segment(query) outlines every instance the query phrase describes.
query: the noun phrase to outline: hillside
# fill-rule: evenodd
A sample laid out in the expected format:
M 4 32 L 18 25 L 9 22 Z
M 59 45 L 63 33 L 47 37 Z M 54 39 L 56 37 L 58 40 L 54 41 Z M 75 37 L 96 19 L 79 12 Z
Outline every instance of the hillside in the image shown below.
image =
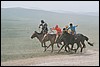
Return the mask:
M 71 15 L 71 11 L 70 13 L 59 13 L 47 11 L 41 10 L 30 9 L 20 8 L 1 8 L 1 19 L 4 20 L 2 19 L 7 20 L 33 20 L 34 22 L 38 22 L 42 19 L 47 20 L 45 21 L 52 23 L 50 22 L 55 23 L 61 23 L 59 22 L 63 23 L 67 23 L 71 21 L 75 23 L 80 22 L 81 20 L 81 23 L 83 19 L 84 24 L 88 19 L 92 19 L 90 20 L 92 21 L 98 17 L 99 16 L 91 16 L 83 14 L 79 14 L 75 13 L 77 14 L 73 13 Z

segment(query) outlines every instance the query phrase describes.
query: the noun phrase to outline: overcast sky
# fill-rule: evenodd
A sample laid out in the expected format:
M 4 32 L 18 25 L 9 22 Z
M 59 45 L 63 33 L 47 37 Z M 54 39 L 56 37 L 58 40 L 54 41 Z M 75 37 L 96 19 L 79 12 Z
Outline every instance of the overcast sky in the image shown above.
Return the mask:
M 7 8 L 16 7 L 20 7 L 32 9 L 41 9 L 50 11 L 57 10 L 69 11 L 78 12 L 99 12 L 99 1 L 1 1 L 1 8 Z

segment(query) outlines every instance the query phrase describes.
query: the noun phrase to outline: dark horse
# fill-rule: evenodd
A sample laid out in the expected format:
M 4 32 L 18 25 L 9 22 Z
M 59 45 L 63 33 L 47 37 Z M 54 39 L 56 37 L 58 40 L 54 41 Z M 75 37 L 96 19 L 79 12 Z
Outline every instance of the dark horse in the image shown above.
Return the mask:
M 67 52 L 66 47 L 70 46 L 68 45 L 71 44 L 72 45 L 71 50 L 73 50 L 74 43 L 78 44 L 77 45 L 77 49 L 76 47 L 75 54 L 76 52 L 80 46 L 81 48 L 81 53 L 84 47 L 85 49 L 86 47 L 86 46 L 84 42 L 86 40 L 90 46 L 93 46 L 93 44 L 87 41 L 90 39 L 82 34 L 80 34 L 72 35 L 65 31 L 66 32 L 62 32 L 64 33 L 58 38 L 60 39 L 57 39 L 57 42 L 59 42 L 63 41 L 64 42 L 64 46 L 63 44 L 62 46 L 58 52 L 58 54 L 65 45 L 65 49 Z M 83 47 L 82 47 L 80 43 L 82 43 Z
M 49 45 L 52 45 L 52 51 L 50 52 L 53 52 L 53 44 L 55 43 L 56 35 L 57 34 L 47 34 L 44 39 L 44 34 L 43 33 L 39 33 L 35 31 L 31 37 L 32 39 L 36 37 L 37 37 L 37 38 L 41 43 L 42 47 L 44 47 L 45 47 L 45 50 L 43 51 L 46 51 L 46 42 L 49 41 L 52 43 Z M 57 46 L 59 47 L 58 43 Z M 61 44 L 61 43 L 60 42 L 60 44 Z M 45 46 L 43 46 L 43 45 L 44 45 Z M 47 48 L 48 48 L 48 47 L 47 46 Z

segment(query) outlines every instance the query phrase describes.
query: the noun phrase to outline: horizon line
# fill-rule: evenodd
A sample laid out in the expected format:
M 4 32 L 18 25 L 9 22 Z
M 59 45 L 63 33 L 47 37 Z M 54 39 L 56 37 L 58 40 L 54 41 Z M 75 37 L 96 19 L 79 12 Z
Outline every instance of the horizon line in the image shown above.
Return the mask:
M 84 11 L 77 11 L 77 12 L 75 11 L 75 12 L 74 11 L 65 11 L 65 10 L 45 10 L 40 8 L 33 7 L 33 8 L 27 8 L 27 7 L 1 7 L 1 10 L 3 8 L 3 9 L 9 9 L 9 8 L 36 9 L 36 10 L 52 11 L 52 12 L 57 12 L 57 11 L 64 11 L 62 12 L 63 13 L 63 12 L 73 12 L 73 13 L 78 13 L 78 12 L 87 13 L 91 11 L 84 12 Z M 100 13 L 98 11 L 95 11 L 95 13 Z M 92 11 L 91 12 L 92 12 Z M 59 13 L 60 13 L 60 12 Z

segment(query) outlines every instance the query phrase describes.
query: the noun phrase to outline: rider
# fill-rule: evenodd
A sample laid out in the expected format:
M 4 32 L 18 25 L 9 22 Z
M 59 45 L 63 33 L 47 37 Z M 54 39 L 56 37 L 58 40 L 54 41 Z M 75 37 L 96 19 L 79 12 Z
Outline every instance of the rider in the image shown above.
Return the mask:
M 48 27 L 47 23 L 44 22 L 44 20 L 41 20 L 41 25 L 40 23 L 39 28 L 42 27 L 41 33 L 46 34 L 48 33 L 48 30 L 47 25 Z
M 68 27 L 68 31 L 70 29 L 71 30 L 70 34 L 75 35 L 76 34 L 76 30 L 75 30 L 78 25 L 74 26 L 72 25 L 74 24 L 70 23 L 70 27 Z
M 66 25 L 64 29 L 63 27 L 63 31 L 65 31 L 69 33 L 69 35 L 71 31 L 69 30 L 68 29 L 68 25 Z
M 59 28 L 57 24 L 54 29 L 54 27 L 53 26 L 52 30 L 56 30 L 56 36 L 55 43 L 56 41 L 56 40 L 59 36 L 59 34 L 60 36 L 62 32 L 60 26 Z

